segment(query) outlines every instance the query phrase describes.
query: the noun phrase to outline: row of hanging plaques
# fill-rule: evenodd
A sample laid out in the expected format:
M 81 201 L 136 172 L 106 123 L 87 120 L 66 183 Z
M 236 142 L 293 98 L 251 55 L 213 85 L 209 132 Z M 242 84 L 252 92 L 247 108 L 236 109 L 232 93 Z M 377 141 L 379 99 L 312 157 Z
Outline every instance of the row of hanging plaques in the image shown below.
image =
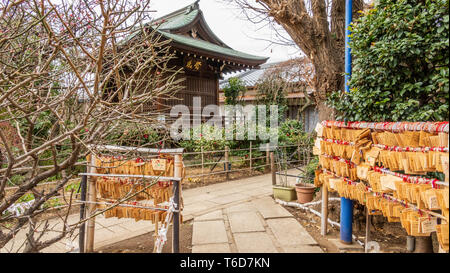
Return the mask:
M 375 166 L 375 158 L 385 167 L 393 171 L 403 170 L 407 174 L 417 174 L 422 175 L 428 172 L 444 172 L 444 165 L 448 157 L 448 153 L 430 150 L 422 152 L 409 152 L 403 151 L 387 150 L 376 147 L 372 147 L 364 149 L 358 149 L 355 145 L 334 143 L 327 141 L 320 141 L 320 151 L 324 154 L 337 156 L 350 161 L 355 164 L 360 164 L 364 160 L 371 165 Z
M 341 196 L 358 202 L 363 205 L 367 206 L 370 215 L 381 215 L 386 216 L 389 222 L 400 222 L 410 236 L 429 236 L 431 232 L 436 231 L 441 246 L 445 251 L 449 251 L 448 236 L 449 202 L 448 188 L 442 189 L 432 189 L 420 184 L 413 184 L 402 182 L 406 187 L 410 186 L 414 189 L 407 191 L 405 195 L 399 193 L 390 198 L 383 193 L 374 192 L 368 191 L 368 186 L 361 182 L 357 183 L 353 183 L 329 173 L 319 171 L 316 173 L 315 186 L 325 186 L 329 192 L 336 192 Z M 441 210 L 448 223 L 437 224 L 436 218 L 420 211 L 409 209 L 402 200 L 408 200 L 422 203 L 422 209 L 437 210 Z M 406 204 L 411 203 L 406 201 Z
M 124 159 L 123 157 L 117 156 L 104 156 L 96 157 L 95 161 L 96 167 L 96 172 L 103 174 L 118 174 L 141 175 L 160 176 L 173 177 L 174 173 L 174 157 L 166 155 L 162 155 L 158 158 L 154 158 L 149 160 L 138 158 L 131 160 Z
M 109 206 L 119 200 L 126 198 L 128 201 L 122 203 L 130 206 L 116 206 L 104 212 L 104 217 L 132 218 L 137 221 L 142 220 L 150 221 L 153 223 L 156 221 L 163 223 L 167 212 L 153 209 L 151 208 L 158 208 L 167 209 L 173 190 L 173 183 L 170 181 L 158 181 L 155 185 L 151 179 L 100 176 L 102 177 L 93 177 L 96 181 L 97 200 L 104 202 L 108 202 Z M 140 158 L 130 160 L 120 156 L 97 156 L 95 159 L 96 172 L 100 174 L 141 175 L 171 177 L 174 175 L 174 160 L 173 156 L 165 155 L 161 155 L 157 158 L 147 160 Z M 108 205 L 101 204 L 97 207 L 104 210 Z M 131 199 L 127 197 L 133 196 Z
M 394 133 L 390 132 L 373 132 L 369 129 L 354 129 L 334 127 L 324 127 L 319 124 L 316 129 L 318 135 L 313 152 L 319 156 L 319 164 L 314 183 L 316 187 L 324 186 L 330 191 L 335 191 L 342 197 L 349 198 L 367 206 L 370 214 L 384 215 L 391 222 L 400 222 L 408 234 L 414 236 L 429 236 L 431 232 L 436 232 L 441 247 L 445 250 L 449 251 L 448 234 L 449 212 L 449 189 L 445 186 L 439 187 L 432 183 L 412 183 L 403 177 L 411 175 L 425 175 L 429 172 L 447 172 L 448 180 L 448 133 L 432 133 L 423 131 Z M 435 218 L 420 210 L 440 211 L 445 219 L 439 226 Z M 397 171 L 405 174 L 397 176 L 381 172 L 378 164 L 391 171 Z M 406 204 L 415 204 L 416 209 L 409 208 Z
M 397 132 L 397 133 L 385 131 L 381 132 L 373 132 L 369 129 L 353 129 L 334 127 L 324 127 L 318 124 L 323 127 L 317 129 L 318 135 L 323 138 L 354 142 L 363 136 L 369 136 L 373 144 L 380 144 L 388 146 L 411 147 L 415 148 L 418 147 L 441 147 L 448 146 L 448 133 L 442 132 L 433 133 L 424 131 L 413 131 Z

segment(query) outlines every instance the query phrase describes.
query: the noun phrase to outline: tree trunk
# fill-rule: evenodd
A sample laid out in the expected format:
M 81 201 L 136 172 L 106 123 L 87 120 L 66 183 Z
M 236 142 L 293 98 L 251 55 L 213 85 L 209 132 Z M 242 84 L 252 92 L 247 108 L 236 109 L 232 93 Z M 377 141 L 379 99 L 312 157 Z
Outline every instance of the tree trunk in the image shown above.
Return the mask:
M 320 101 L 318 102 L 317 103 L 317 107 L 319 115 L 319 121 L 328 120 L 334 120 L 334 110 L 326 105 L 325 106 L 325 101 Z
M 433 253 L 433 248 L 431 236 L 424 237 L 422 236 L 418 236 L 420 237 L 415 237 L 415 248 L 414 253 Z
M 343 86 L 344 79 L 341 74 L 339 67 L 343 67 L 343 63 L 338 65 L 334 66 L 334 70 L 331 66 L 327 66 L 324 64 L 320 64 L 316 63 L 315 66 L 327 67 L 318 71 L 317 72 L 314 84 L 316 92 L 314 97 L 317 107 L 319 114 L 319 121 L 328 120 L 334 120 L 335 116 L 334 110 L 327 106 L 325 103 L 327 96 L 330 92 L 342 90 Z
M 335 91 L 343 91 L 344 85 L 344 65 L 345 15 L 345 0 L 335 0 L 331 1 L 319 0 L 313 0 L 309 1 L 309 8 L 305 5 L 308 1 L 298 0 L 282 1 L 264 0 L 260 0 L 263 9 L 254 7 L 246 1 L 242 1 L 241 5 L 245 8 L 249 8 L 255 11 L 265 13 L 271 17 L 279 24 L 283 27 L 292 39 L 309 59 L 314 67 L 315 76 L 313 86 L 315 89 L 315 100 L 319 113 L 319 120 L 334 119 L 333 111 L 324 104 L 328 94 Z M 363 9 L 363 0 L 353 0 L 353 19 L 358 18 L 358 11 Z

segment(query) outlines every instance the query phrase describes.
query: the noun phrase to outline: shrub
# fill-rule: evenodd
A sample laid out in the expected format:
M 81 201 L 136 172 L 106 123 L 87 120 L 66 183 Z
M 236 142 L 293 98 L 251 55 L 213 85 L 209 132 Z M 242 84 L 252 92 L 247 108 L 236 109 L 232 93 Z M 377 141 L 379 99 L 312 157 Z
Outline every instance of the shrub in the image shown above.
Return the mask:
M 328 100 L 328 104 L 340 112 L 337 119 L 341 120 L 346 119 L 350 121 L 364 120 L 369 121 L 433 121 L 448 120 L 449 113 L 449 0 L 401 0 L 397 1 L 387 0 L 379 0 L 375 8 L 366 11 L 352 26 L 351 44 L 353 59 L 353 66 L 350 84 L 351 92 L 347 93 L 336 92 L 332 93 Z
M 129 123 L 123 122 L 118 128 L 108 135 L 107 139 L 111 145 L 128 146 L 134 147 L 145 146 L 149 147 L 153 146 L 157 146 L 162 138 L 162 136 L 157 130 L 146 124 L 142 124 Z
M 223 88 L 225 99 L 225 104 L 228 105 L 234 105 L 238 104 L 238 97 L 244 95 L 246 91 L 246 87 L 241 79 L 234 77 L 230 77 L 232 78 L 228 79 L 228 84 Z
M 279 142 L 282 144 L 298 144 L 296 143 L 305 144 L 312 144 L 314 139 L 312 135 L 304 131 L 303 123 L 298 120 L 286 119 L 279 127 Z

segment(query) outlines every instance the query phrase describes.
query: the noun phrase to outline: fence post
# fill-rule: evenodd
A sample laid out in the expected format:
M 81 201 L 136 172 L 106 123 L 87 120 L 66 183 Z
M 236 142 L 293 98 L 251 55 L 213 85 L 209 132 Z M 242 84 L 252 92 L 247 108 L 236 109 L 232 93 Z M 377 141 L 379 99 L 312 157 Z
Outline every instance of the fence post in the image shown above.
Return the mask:
M 369 215 L 369 211 L 367 207 L 367 205 L 365 210 L 366 216 L 366 223 L 365 240 L 365 253 L 369 252 L 368 251 L 368 243 L 370 240 L 370 228 L 371 216 Z
M 153 235 L 155 239 L 158 237 L 159 229 L 159 220 L 160 222 L 159 212 L 156 212 L 155 215 L 155 222 L 154 226 L 155 224 L 154 231 L 155 229 L 154 234 L 155 235 Z
M 326 185 L 323 185 L 322 188 L 322 195 L 321 218 L 321 235 L 324 236 L 327 234 L 328 216 L 328 191 Z
M 311 160 L 311 150 L 308 149 L 306 153 L 307 155 L 307 163 L 308 165 Z
M 95 177 L 89 177 L 88 187 L 87 191 L 88 191 L 87 197 L 89 201 L 95 203 L 89 203 L 87 213 L 88 218 L 92 216 L 95 212 L 96 208 L 96 188 Z M 86 252 L 90 253 L 94 251 L 94 243 L 95 221 L 95 217 L 91 217 L 87 222 L 86 243 Z M 91 154 L 90 166 L 88 167 L 89 173 L 95 172 L 95 155 Z
M 79 252 L 84 254 L 85 250 L 85 223 L 80 224 L 79 235 Z M 80 188 L 81 188 L 80 199 L 82 202 L 86 201 L 86 197 L 87 179 L 87 175 L 86 177 L 85 175 L 81 177 Z M 85 207 L 87 206 L 83 202 L 80 206 L 80 221 L 84 220 L 85 218 Z
M 272 185 L 276 185 L 276 172 L 274 158 L 274 153 L 272 152 L 270 152 L 270 163 L 272 178 Z
M 225 164 L 226 178 L 228 181 L 229 177 L 229 147 L 227 146 L 225 146 Z
M 270 167 L 269 165 L 270 163 L 269 164 L 270 160 L 269 153 L 269 148 L 270 147 L 266 146 L 266 164 L 265 168 L 267 172 L 268 171 Z
M 172 253 L 179 253 L 180 227 L 181 219 L 181 215 L 180 211 L 181 211 L 180 201 L 181 181 L 175 181 L 173 185 L 174 185 L 174 198 L 175 208 L 178 212 L 174 212 L 173 217 L 172 241 Z M 176 154 L 174 157 L 174 177 L 178 178 L 182 178 L 182 158 L 181 154 Z
M 252 141 L 250 141 L 250 145 L 249 158 L 250 162 L 249 167 L 250 165 L 249 169 L 251 173 L 252 169 Z
M 202 170 L 201 171 L 202 176 L 201 178 L 203 184 L 204 182 L 204 153 L 203 146 L 201 146 L 201 166 Z

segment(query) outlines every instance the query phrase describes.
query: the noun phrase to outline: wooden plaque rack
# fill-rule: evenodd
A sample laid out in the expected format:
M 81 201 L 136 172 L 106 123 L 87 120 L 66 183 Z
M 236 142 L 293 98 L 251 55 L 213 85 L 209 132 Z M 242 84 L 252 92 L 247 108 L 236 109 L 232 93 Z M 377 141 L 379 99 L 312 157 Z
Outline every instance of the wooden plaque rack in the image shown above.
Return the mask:
M 134 178 L 156 181 L 164 181 L 172 183 L 172 187 L 173 191 L 172 195 L 174 206 L 172 222 L 173 226 L 172 245 L 172 253 L 179 253 L 179 240 L 181 216 L 180 211 L 181 189 L 181 184 L 183 173 L 182 155 L 184 151 L 184 148 L 172 149 L 139 148 L 107 145 L 97 146 L 91 145 L 87 147 L 96 152 L 104 151 L 116 153 L 135 153 L 149 155 L 152 157 L 157 157 L 161 155 L 165 155 L 172 156 L 174 160 L 173 171 L 173 176 L 141 175 L 108 173 L 110 174 L 97 173 L 97 155 L 91 152 L 90 161 L 88 161 L 86 173 L 80 173 L 81 179 L 81 192 L 80 221 L 84 221 L 80 227 L 79 240 L 80 253 L 89 252 L 94 252 L 95 216 L 98 215 L 97 208 L 98 204 L 116 205 L 122 207 L 130 207 L 160 211 L 169 211 L 165 208 L 145 206 L 135 206 L 124 204 L 117 205 L 117 202 L 111 203 L 101 203 L 97 201 L 96 177 Z M 84 225 L 87 221 L 87 227 Z

